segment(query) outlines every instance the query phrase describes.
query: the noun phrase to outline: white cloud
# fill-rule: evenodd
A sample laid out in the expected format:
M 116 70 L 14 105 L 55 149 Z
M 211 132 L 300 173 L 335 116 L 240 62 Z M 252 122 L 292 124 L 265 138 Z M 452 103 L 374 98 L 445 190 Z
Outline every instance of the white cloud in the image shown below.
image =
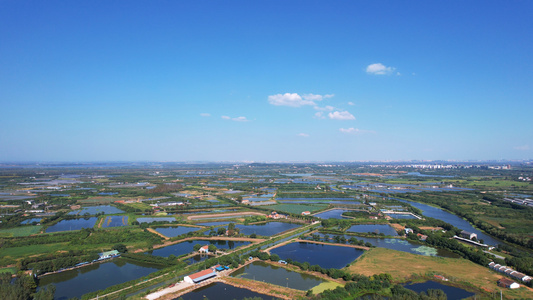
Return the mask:
M 314 116 L 315 118 L 320 119 L 325 119 L 324 114 L 323 112 L 316 112 Z
M 316 102 L 321 101 L 324 99 L 333 97 L 333 94 L 322 95 L 312 94 L 305 94 L 301 96 L 296 93 L 286 93 L 284 94 L 280 94 L 272 95 L 268 96 L 268 102 L 273 105 L 278 106 L 282 106 L 299 107 L 307 105 L 316 105 Z
M 245 122 L 249 121 L 246 117 L 242 116 L 234 118 L 231 119 L 234 121 L 241 122 Z
M 367 73 L 375 75 L 388 75 L 392 74 L 395 70 L 395 68 L 393 67 L 387 67 L 384 65 L 380 63 L 376 63 L 368 66 L 367 65 L 366 71 Z
M 332 106 L 327 106 L 323 107 L 315 106 L 314 109 L 320 111 L 332 111 L 336 108 Z
M 525 151 L 530 150 L 530 149 L 529 145 L 522 145 L 524 146 L 519 146 L 513 148 L 516 150 Z
M 356 104 L 352 102 L 348 102 L 348 105 L 353 106 Z
M 230 120 L 238 122 L 247 122 L 249 121 L 246 117 L 242 116 L 233 118 L 228 116 L 221 116 L 222 119 L 226 120 Z
M 330 119 L 339 120 L 355 120 L 355 117 L 350 113 L 346 111 L 334 111 L 336 112 L 329 113 L 328 116 Z
M 299 133 L 298 136 L 303 137 L 308 137 L 311 135 L 304 133 Z
M 208 113 L 201 113 L 200 116 L 205 117 L 209 117 L 212 115 Z
M 351 127 L 352 128 L 340 128 L 339 131 L 343 133 L 357 135 L 368 133 L 376 133 L 373 131 L 367 130 L 363 130 Z

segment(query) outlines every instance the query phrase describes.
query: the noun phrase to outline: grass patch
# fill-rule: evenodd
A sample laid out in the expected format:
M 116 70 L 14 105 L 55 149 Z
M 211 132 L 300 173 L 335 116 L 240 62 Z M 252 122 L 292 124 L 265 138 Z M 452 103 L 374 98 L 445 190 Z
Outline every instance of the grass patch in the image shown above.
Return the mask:
M 67 248 L 68 243 L 54 243 L 56 244 L 32 245 L 19 247 L 5 248 L 0 249 L 0 257 L 20 258 L 38 254 L 52 253 L 57 251 L 64 250 Z
M 489 269 L 462 258 L 454 258 L 432 257 L 418 255 L 382 248 L 374 248 L 366 252 L 347 269 L 353 273 L 363 274 L 369 276 L 374 274 L 387 273 L 391 274 L 395 281 L 403 282 L 407 280 L 414 274 L 425 275 L 429 272 L 436 272 L 455 282 L 466 282 L 483 290 L 490 292 L 500 291 L 496 281 L 503 276 Z M 508 291 L 508 296 L 512 293 L 514 298 L 528 298 L 532 295 L 526 288 L 521 288 L 516 290 Z
M 87 204 L 109 204 L 120 199 L 115 198 L 111 197 L 91 197 L 91 198 L 79 200 L 77 201 L 78 203 Z
M 305 204 L 276 204 L 272 205 L 262 206 L 265 208 L 271 209 L 272 210 L 285 212 L 289 213 L 300 214 L 304 211 L 308 211 L 312 212 L 324 209 L 325 208 L 329 206 L 326 204 L 315 204 L 311 205 Z
M 342 285 L 336 282 L 330 281 L 326 281 L 312 288 L 313 294 L 316 295 L 323 292 L 324 291 L 330 289 L 332 290 L 338 287 L 342 287 Z
M 6 273 L 15 274 L 17 271 L 17 269 L 13 267 L 8 267 L 4 268 L 0 268 L 0 273 Z
M 25 226 L 7 229 L 1 229 L 0 232 L 0 237 L 13 237 L 28 236 L 34 234 L 38 234 L 41 230 L 42 226 L 40 225 L 36 225 L 34 226 Z

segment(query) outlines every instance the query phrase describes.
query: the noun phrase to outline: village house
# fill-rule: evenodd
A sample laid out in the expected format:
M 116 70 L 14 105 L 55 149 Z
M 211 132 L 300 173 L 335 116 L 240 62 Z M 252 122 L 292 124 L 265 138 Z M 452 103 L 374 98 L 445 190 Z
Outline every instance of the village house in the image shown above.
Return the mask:
M 468 232 L 463 230 L 462 232 L 461 230 L 460 236 L 464 238 L 468 239 L 472 240 L 470 239 L 476 238 L 477 240 L 477 234 Z
M 514 289 L 519 288 L 520 286 L 519 284 L 507 278 L 502 278 L 498 280 L 498 286 L 507 288 Z
M 205 280 L 216 276 L 217 275 L 215 271 L 211 269 L 207 269 L 202 271 L 201 271 L 184 277 L 184 281 L 193 284 L 198 283 Z
M 306 215 L 310 215 L 311 214 L 310 211 L 304 211 L 300 214 L 305 216 Z
M 202 246 L 199 250 L 199 253 L 209 253 L 208 245 L 204 245 L 206 246 Z

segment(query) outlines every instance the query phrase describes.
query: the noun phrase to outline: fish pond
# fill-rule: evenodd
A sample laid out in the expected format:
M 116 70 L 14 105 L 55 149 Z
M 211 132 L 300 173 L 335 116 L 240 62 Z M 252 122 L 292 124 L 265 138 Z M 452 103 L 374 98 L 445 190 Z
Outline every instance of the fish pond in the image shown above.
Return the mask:
M 28 225 L 26 224 L 40 223 L 42 219 L 43 218 L 30 218 L 32 219 L 28 219 L 21 222 L 21 224 Z
M 139 217 L 141 218 L 137 218 L 137 222 L 142 223 L 163 222 L 172 222 L 176 221 L 176 219 L 172 217 Z
M 113 206 L 107 205 L 99 205 L 101 206 L 96 206 L 84 207 L 81 209 L 73 211 L 68 213 L 68 215 L 83 215 L 87 213 L 91 215 L 94 215 L 99 213 L 110 214 L 117 214 L 124 213 L 124 211 L 117 208 Z
M 102 227 L 105 228 L 112 227 L 116 227 L 127 226 L 128 224 L 128 216 L 107 216 L 104 220 L 102 224 Z
M 427 292 L 428 289 L 439 289 L 443 291 L 447 296 L 447 300 L 457 300 L 466 298 L 471 297 L 475 295 L 475 293 L 470 292 L 460 288 L 449 286 L 433 281 L 428 281 L 421 283 L 417 283 L 406 285 L 404 287 L 418 293 L 423 292 Z
M 355 236 L 356 239 L 361 240 L 366 243 L 369 243 L 377 247 L 385 248 L 400 251 L 421 255 L 428 256 L 448 257 L 452 258 L 456 258 L 460 257 L 459 255 L 450 251 L 431 247 L 404 239 L 394 238 L 361 237 Z M 330 242 L 337 235 L 328 235 Z M 348 240 L 353 236 L 344 235 L 345 239 Z M 319 233 L 317 234 L 323 238 L 324 238 L 325 234 Z
M 323 219 L 345 219 L 347 218 L 342 216 L 343 212 L 347 212 L 351 210 L 341 209 L 333 209 L 328 211 L 327 211 L 314 215 L 316 217 Z
M 291 259 L 302 263 L 307 262 L 311 265 L 318 265 L 324 268 L 335 268 L 339 269 L 343 268 L 363 254 L 363 250 L 352 248 L 350 247 L 327 245 L 303 242 L 295 242 L 270 250 L 271 254 L 277 254 L 283 259 Z
M 56 286 L 55 299 L 60 300 L 68 299 L 76 297 L 79 298 L 84 294 L 108 288 L 108 287 L 145 276 L 162 268 L 161 266 L 154 265 L 132 261 L 122 258 L 116 258 L 109 262 L 92 264 L 84 267 L 44 276 L 39 279 L 39 287 L 43 287 L 51 283 Z
M 175 226 L 171 227 L 159 227 L 154 229 L 159 233 L 163 235 L 171 238 L 174 237 L 201 229 L 202 228 L 196 227 L 178 226 Z
M 193 248 L 195 244 L 199 244 L 203 246 L 212 244 L 221 249 L 227 249 L 231 250 L 236 248 L 242 246 L 250 244 L 250 242 L 242 241 L 216 240 L 190 240 L 165 247 L 146 252 L 154 256 L 167 257 L 171 255 L 178 256 L 189 253 L 193 252 Z
M 187 261 L 187 264 L 192 264 L 200 262 L 209 258 L 214 257 L 206 254 L 198 254 L 193 256 L 185 260 L 186 263 Z
M 293 271 L 291 271 L 279 266 L 275 266 L 261 261 L 254 261 L 254 262 L 243 267 L 237 270 L 230 275 L 233 277 L 246 278 L 295 289 L 302 290 L 308 290 L 326 281 L 323 280 L 323 279 L 313 276 Z
M 301 226 L 300 224 L 294 224 L 282 222 L 267 222 L 269 223 L 260 224 L 246 225 L 236 224 L 236 228 L 238 228 L 242 234 L 247 235 L 254 234 L 262 236 L 270 236 L 278 234 L 285 231 L 291 230 L 297 228 Z
M 234 287 L 234 286 L 220 282 L 215 282 L 200 288 L 174 299 L 175 300 L 181 299 L 186 300 L 195 300 L 218 299 L 233 299 L 254 298 L 256 297 L 261 299 L 268 300 L 272 299 L 274 297 L 258 293 L 247 289 Z
M 46 229 L 45 233 L 50 233 L 64 231 L 80 230 L 86 228 L 93 228 L 98 218 L 96 217 L 91 217 L 89 218 L 82 218 L 66 220 L 63 220 L 54 225 L 51 226 Z
M 366 233 L 374 233 L 378 234 L 382 233 L 385 235 L 394 236 L 398 236 L 396 230 L 389 225 L 385 224 L 367 224 L 365 225 L 354 225 L 350 227 L 347 231 L 349 232 Z

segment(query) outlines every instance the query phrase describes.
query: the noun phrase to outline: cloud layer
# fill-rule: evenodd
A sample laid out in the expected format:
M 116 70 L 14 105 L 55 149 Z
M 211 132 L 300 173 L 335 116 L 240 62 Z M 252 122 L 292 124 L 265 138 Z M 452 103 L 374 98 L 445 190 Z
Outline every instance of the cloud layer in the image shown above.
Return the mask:
M 346 111 L 334 111 L 336 112 L 332 112 L 328 113 L 328 117 L 331 119 L 336 120 L 355 120 L 355 117 L 350 113 Z
M 366 71 L 367 73 L 375 75 L 389 75 L 393 73 L 395 69 L 394 67 L 387 67 L 384 65 L 380 63 L 377 63 L 367 66 Z
M 246 117 L 242 116 L 233 118 L 228 116 L 221 116 L 222 119 L 226 120 L 230 120 L 238 122 L 247 122 L 249 121 Z
M 356 128 L 350 127 L 352 128 L 340 128 L 339 131 L 346 134 L 351 134 L 356 135 L 368 133 L 375 133 L 374 131 L 368 130 L 364 130 Z
M 278 106 L 301 107 L 301 106 L 310 105 L 316 106 L 316 102 L 321 101 L 324 99 L 333 97 L 333 94 L 322 95 L 314 94 L 308 94 L 300 95 L 296 93 L 286 93 L 284 94 L 280 94 L 272 95 L 268 96 L 268 102 L 273 105 Z

